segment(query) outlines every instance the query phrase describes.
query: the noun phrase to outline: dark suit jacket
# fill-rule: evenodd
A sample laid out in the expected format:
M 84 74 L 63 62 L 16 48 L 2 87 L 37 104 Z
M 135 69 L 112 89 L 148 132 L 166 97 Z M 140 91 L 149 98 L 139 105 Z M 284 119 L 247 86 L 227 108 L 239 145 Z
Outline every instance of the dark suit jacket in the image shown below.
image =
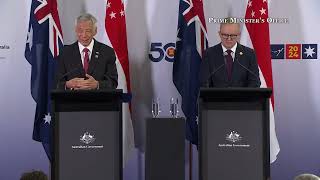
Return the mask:
M 260 87 L 259 71 L 255 54 L 253 50 L 238 43 L 232 68 L 232 76 L 231 81 L 228 80 L 227 75 L 227 67 L 225 63 L 225 59 L 221 43 L 207 49 L 204 53 L 200 71 L 200 82 L 202 87 L 255 87 Z
M 115 61 L 116 59 L 114 51 L 112 48 L 95 40 L 94 41 L 94 45 L 91 53 L 91 57 L 89 63 L 88 74 L 94 77 L 99 83 L 99 89 L 115 89 L 118 84 L 117 80 L 118 76 Z M 64 46 L 63 50 L 60 54 L 57 60 L 58 64 L 56 75 L 56 80 L 57 88 L 65 88 L 65 83 L 69 80 L 78 77 L 85 77 L 85 73 L 84 71 L 80 53 L 79 51 L 78 42 L 72 43 L 74 44 Z

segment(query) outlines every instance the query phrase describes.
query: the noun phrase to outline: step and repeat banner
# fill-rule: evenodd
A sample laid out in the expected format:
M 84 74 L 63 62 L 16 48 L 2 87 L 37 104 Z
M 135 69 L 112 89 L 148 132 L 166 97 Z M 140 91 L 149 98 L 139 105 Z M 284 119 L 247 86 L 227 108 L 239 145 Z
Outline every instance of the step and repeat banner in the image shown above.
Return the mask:
M 280 152 L 272 166 L 272 179 L 291 179 L 298 174 L 306 172 L 320 175 L 320 158 L 318 154 L 320 147 L 318 140 L 320 136 L 320 98 L 318 94 L 320 90 L 320 64 L 318 50 L 320 39 L 320 27 L 319 23 L 320 13 L 317 8 L 320 4 L 317 0 L 272 0 L 269 4 L 269 16 L 274 20 L 270 25 L 270 33 L 274 88 L 275 105 L 274 109 L 276 130 L 280 148 Z M 169 108 L 170 98 L 178 98 L 180 103 L 180 97 L 172 82 L 172 68 L 177 29 L 179 0 L 126 0 L 125 3 L 131 83 L 133 96 L 132 101 L 132 117 L 135 135 L 136 153 L 132 154 L 125 169 L 124 178 L 138 180 L 143 178 L 143 148 L 145 136 L 145 119 L 151 116 L 151 101 L 158 98 L 160 105 L 160 117 L 170 116 Z M 0 31 L 0 74 L 2 78 L 0 92 L 0 141 L 2 145 L 0 149 L 0 179 L 18 179 L 22 172 L 34 169 L 41 169 L 49 173 L 49 163 L 41 144 L 32 140 L 32 133 L 35 104 L 30 93 L 30 83 L 31 67 L 24 57 L 24 52 L 27 35 L 31 0 L 22 1 L 16 0 L 1 0 L 0 17 L 4 17 Z M 74 31 L 75 19 L 81 12 L 89 12 L 98 18 L 98 32 L 96 39 L 106 44 L 111 44 L 105 32 L 105 23 L 107 2 L 103 0 L 58 0 L 58 7 L 63 34 L 64 44 L 70 44 L 76 40 Z M 218 34 L 219 24 L 208 20 L 212 18 L 223 18 L 229 16 L 244 18 L 247 0 L 205 0 L 204 9 L 207 26 L 209 47 L 220 42 Z M 241 43 L 251 46 L 247 37 L 241 37 Z

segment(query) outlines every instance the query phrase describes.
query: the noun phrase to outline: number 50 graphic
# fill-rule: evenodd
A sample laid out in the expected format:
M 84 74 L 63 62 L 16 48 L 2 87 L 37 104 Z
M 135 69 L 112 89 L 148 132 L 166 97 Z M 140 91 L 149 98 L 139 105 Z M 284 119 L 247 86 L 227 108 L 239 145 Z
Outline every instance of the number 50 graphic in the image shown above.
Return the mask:
M 149 59 L 154 62 L 160 62 L 163 58 L 167 61 L 169 62 L 173 62 L 174 58 L 175 47 L 175 43 L 168 43 L 163 46 L 161 42 L 157 42 L 155 43 L 151 43 L 150 51 L 149 55 Z

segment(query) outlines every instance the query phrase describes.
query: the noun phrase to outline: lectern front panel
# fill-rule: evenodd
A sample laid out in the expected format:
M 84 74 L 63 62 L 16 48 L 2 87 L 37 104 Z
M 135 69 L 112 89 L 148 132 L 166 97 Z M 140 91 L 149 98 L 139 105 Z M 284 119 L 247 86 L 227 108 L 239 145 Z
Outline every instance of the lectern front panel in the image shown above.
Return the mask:
M 269 106 L 272 90 L 268 88 L 201 88 L 200 92 L 199 107 L 199 180 L 266 180 L 270 179 L 269 130 Z
M 262 180 L 266 179 L 267 170 L 265 172 L 266 160 L 266 146 L 266 137 L 268 133 L 267 123 L 269 122 L 265 117 L 266 113 L 264 104 L 257 101 L 252 101 L 250 102 L 218 102 L 204 103 L 201 112 L 201 172 L 203 180 L 236 180 L 240 179 L 257 180 Z
M 216 110 L 203 111 L 203 129 L 206 137 L 212 137 L 203 147 L 206 152 L 203 158 L 205 163 L 204 167 L 207 167 L 203 175 L 207 176 L 206 180 L 212 180 L 216 179 L 223 180 L 238 180 L 240 176 L 241 179 L 256 180 L 263 180 L 263 152 L 262 148 L 263 138 L 263 128 L 259 119 L 262 119 L 261 111 L 246 111 L 242 110 L 240 111 L 234 110 L 232 111 Z
M 120 121 L 119 118 L 119 111 L 82 111 L 80 112 L 59 112 L 57 118 L 59 122 L 58 139 L 58 146 L 59 156 L 57 160 L 58 166 L 58 173 L 59 180 L 69 180 L 73 179 L 80 180 L 86 180 L 90 179 L 99 180 L 116 180 L 120 179 L 118 170 L 120 160 L 119 159 L 122 153 L 119 143 L 122 142 L 119 132 Z

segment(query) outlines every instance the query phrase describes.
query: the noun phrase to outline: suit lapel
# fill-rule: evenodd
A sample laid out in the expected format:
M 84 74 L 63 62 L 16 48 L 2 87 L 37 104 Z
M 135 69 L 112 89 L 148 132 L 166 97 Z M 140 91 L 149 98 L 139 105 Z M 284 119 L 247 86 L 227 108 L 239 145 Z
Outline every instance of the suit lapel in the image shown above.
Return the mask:
M 238 43 L 235 54 L 235 60 L 241 60 L 243 54 L 243 50 L 242 45 Z
M 98 41 L 94 40 L 94 44 L 93 49 L 91 54 L 91 58 L 89 63 L 88 74 L 92 75 L 96 65 L 98 62 L 98 60 L 100 56 L 100 45 L 96 42 Z
M 217 57 L 218 61 L 218 65 L 215 67 L 217 68 L 224 64 L 224 71 L 222 71 L 223 73 L 223 75 L 225 82 L 228 82 L 227 67 L 226 62 L 225 64 L 225 60 L 224 53 L 222 48 L 222 44 L 220 42 L 220 45 L 218 49 L 219 52 L 215 54 L 217 54 L 219 56 Z
M 78 69 L 82 68 L 81 74 L 84 74 L 83 66 L 81 58 L 81 55 L 79 51 L 79 47 L 78 42 L 76 42 L 73 47 L 73 52 L 77 52 L 73 54 L 73 58 L 71 58 L 71 61 L 73 61 L 72 64 L 75 64 L 77 68 L 80 68 Z
M 242 55 L 243 55 L 242 45 L 239 43 L 238 42 L 236 50 L 235 55 L 234 61 L 232 69 L 232 78 L 233 80 L 237 78 L 236 75 L 237 77 L 238 73 L 239 68 L 241 68 L 239 64 L 239 61 L 240 63 L 243 57 Z

